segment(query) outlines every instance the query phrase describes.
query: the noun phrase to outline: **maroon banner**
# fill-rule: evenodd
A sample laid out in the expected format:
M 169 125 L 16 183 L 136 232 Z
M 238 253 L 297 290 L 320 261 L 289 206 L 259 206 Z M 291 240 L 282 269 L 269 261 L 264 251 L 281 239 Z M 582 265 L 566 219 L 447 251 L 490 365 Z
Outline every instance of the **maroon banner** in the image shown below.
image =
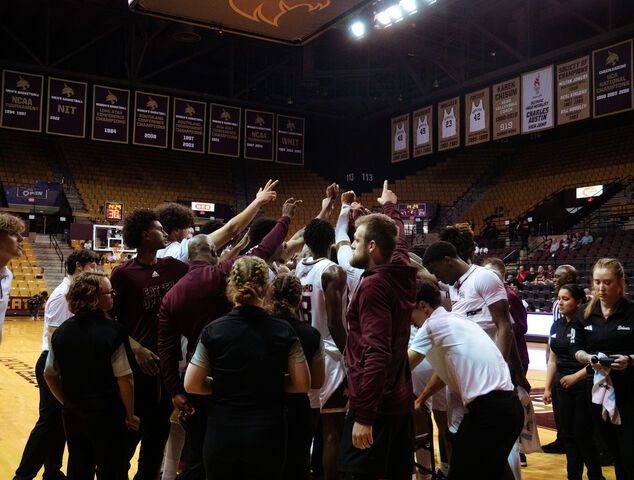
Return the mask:
M 304 165 L 304 142 L 305 122 L 304 118 L 281 115 L 277 114 L 277 138 L 276 161 L 279 163 L 297 165 Z
M 128 143 L 128 132 L 130 91 L 126 89 L 94 85 L 93 90 L 92 140 L 96 140 L 119 143 Z
M 41 115 L 43 80 L 43 76 L 8 70 L 3 70 L 3 75 L 1 105 L 0 109 L 2 113 L 0 119 L 0 126 L 6 128 L 18 130 L 41 132 L 41 124 Z
M 240 153 L 241 117 L 241 109 L 238 107 L 234 107 L 212 103 L 210 107 L 211 112 L 210 117 L 209 140 L 209 153 L 219 155 L 234 157 L 238 157 Z
M 85 134 L 87 83 L 49 77 L 48 82 L 48 96 L 47 111 L 46 132 L 50 134 L 84 138 Z
M 618 113 L 632 109 L 634 105 L 633 84 L 633 43 L 630 39 L 621 43 L 593 51 L 593 72 L 594 76 L 593 117 L 597 118 Z
M 245 121 L 244 158 L 252 159 L 256 160 L 273 161 L 273 136 L 274 114 L 270 112 L 257 111 L 245 109 Z
M 206 103 L 174 97 L 173 102 L 172 141 L 172 149 L 197 153 L 205 153 L 205 147 L 204 138 L 206 127 Z
M 135 116 L 133 132 L 133 144 L 161 148 L 167 148 L 167 136 L 169 105 L 169 97 L 165 95 L 155 94 L 139 91 L 135 91 Z

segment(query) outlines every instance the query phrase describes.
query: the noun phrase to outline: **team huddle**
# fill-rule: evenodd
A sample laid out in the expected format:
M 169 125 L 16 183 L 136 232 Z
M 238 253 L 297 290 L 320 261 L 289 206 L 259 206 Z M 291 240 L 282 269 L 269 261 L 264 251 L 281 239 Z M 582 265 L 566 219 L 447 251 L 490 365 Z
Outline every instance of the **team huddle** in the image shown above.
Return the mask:
M 126 479 L 133 455 L 140 444 L 136 477 L 140 480 L 170 479 L 309 479 L 313 473 L 328 479 L 410 479 L 414 471 L 416 433 L 423 433 L 414 413 L 432 410 L 439 430 L 441 468 L 435 479 L 519 478 L 519 438 L 526 421 L 517 391 L 528 392 L 526 346 L 516 324 L 501 265 L 492 262 L 484 268 L 471 263 L 473 252 L 456 229 L 418 254 L 408 252 L 404 226 L 397 208 L 397 197 L 385 183 L 378 201 L 383 213 L 372 213 L 357 202 L 353 192 L 341 193 L 336 183 L 328 187 L 320 213 L 285 242 L 299 201 L 292 198 L 283 203 L 280 219 L 255 218 L 260 208 L 276 199 L 275 182 L 270 180 L 247 208 L 225 224 L 209 222 L 200 234 L 192 236 L 193 212 L 178 204 L 166 204 L 154 210 L 138 209 L 126 217 L 122 233 L 126 246 L 137 249 L 137 256 L 116 267 L 110 277 L 95 270 L 97 257 L 91 250 L 76 251 L 66 260 L 67 276 L 51 295 L 46 306 L 42 353 L 36 367 L 40 393 L 40 417 L 29 438 L 15 479 L 32 479 L 43 465 L 45 479 L 59 478 L 65 442 L 69 448 L 68 479 Z M 631 406 L 621 412 L 622 421 L 631 428 Z M 328 221 L 340 200 L 335 229 Z M 595 367 L 595 358 L 578 358 Z

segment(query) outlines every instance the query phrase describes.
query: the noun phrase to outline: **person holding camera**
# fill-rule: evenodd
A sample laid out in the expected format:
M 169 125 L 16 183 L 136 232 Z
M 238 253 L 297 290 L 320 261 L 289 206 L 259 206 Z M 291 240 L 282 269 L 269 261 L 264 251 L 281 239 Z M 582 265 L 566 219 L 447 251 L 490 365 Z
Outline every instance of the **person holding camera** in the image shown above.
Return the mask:
M 586 394 L 587 388 L 587 376 L 586 367 L 581 367 L 570 351 L 570 344 L 573 320 L 582 304 L 586 302 L 585 291 L 577 284 L 566 284 L 559 289 L 558 302 L 560 315 L 551 326 L 549 342 L 550 351 L 543 400 L 544 404 L 550 404 L 553 400 L 553 389 L 556 389 L 557 401 L 552 408 L 557 408 L 562 430 L 563 443 L 567 459 L 567 480 L 582 480 L 584 462 L 589 480 L 603 480 L 598 453 L 593 444 L 587 440 L 592 437 L 592 421 Z
M 592 404 L 592 414 L 599 418 L 600 432 L 610 452 L 614 455 L 616 480 L 634 480 L 634 398 L 634 304 L 625 297 L 625 283 L 623 266 L 615 259 L 603 258 L 598 260 L 593 269 L 593 299 L 583 308 L 577 314 L 571 340 L 571 352 L 579 362 L 591 365 L 595 372 L 595 383 L 604 376 L 606 368 L 609 374 L 601 388 L 608 389 L 613 388 L 613 396 L 605 397 L 607 402 L 614 401 L 614 405 L 604 402 L 600 405 Z M 610 365 L 601 364 L 606 362 L 608 356 Z M 603 410 L 612 410 L 612 415 Z M 585 440 L 590 442 L 591 438 Z

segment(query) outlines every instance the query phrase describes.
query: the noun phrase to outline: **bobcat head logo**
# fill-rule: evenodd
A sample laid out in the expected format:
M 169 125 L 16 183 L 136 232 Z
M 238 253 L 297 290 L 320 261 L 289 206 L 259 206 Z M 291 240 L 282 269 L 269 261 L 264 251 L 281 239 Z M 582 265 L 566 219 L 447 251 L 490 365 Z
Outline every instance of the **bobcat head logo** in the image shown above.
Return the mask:
M 187 115 L 191 117 L 192 116 L 197 112 L 195 110 L 188 102 L 184 111 L 184 113 Z
M 69 86 L 65 83 L 64 82 L 64 86 L 61 92 L 61 94 L 66 96 L 69 98 L 73 96 L 74 96 L 74 90 Z
M 292 132 L 295 131 L 296 127 L 294 123 L 290 120 L 289 120 L 286 125 L 286 129 Z
M 105 101 L 113 105 L 117 103 L 118 103 L 118 99 L 116 95 L 115 95 L 109 90 L 108 89 L 108 93 L 105 99 Z
M 231 119 L 231 115 L 223 108 L 220 116 L 222 120 L 228 121 Z
M 608 51 L 608 55 L 606 59 L 606 65 L 614 66 L 619 62 L 619 58 L 618 54 Z
M 257 115 L 255 120 L 255 124 L 259 126 L 263 126 L 265 123 L 264 119 L 259 115 Z
M 307 7 L 308 12 L 324 9 L 330 5 L 330 0 L 229 0 L 230 7 L 239 14 L 254 21 L 258 22 L 262 21 L 269 24 L 277 27 L 279 18 L 289 11 L 301 7 Z
M 158 108 L 158 104 L 152 97 L 148 97 L 148 100 L 146 104 L 146 107 L 152 109 L 150 110 L 155 110 Z
M 23 91 L 30 89 L 30 83 L 25 79 L 21 76 L 19 74 L 19 79 L 16 84 L 16 88 L 18 88 L 22 90 Z

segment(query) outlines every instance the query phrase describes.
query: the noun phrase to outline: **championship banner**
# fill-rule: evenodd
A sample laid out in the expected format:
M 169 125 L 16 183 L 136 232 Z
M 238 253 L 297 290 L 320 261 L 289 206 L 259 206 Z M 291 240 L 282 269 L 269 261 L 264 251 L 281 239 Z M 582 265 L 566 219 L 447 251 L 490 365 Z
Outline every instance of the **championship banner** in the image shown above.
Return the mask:
M 558 100 L 557 125 L 563 125 L 572 122 L 589 118 L 590 114 L 590 56 L 585 56 L 557 66 L 557 94 Z
M 438 103 L 438 121 L 439 127 L 438 150 L 441 151 L 450 149 L 460 147 L 460 97 L 456 97 L 451 99 Z
M 391 162 L 394 163 L 410 159 L 409 138 L 409 134 L 410 130 L 409 121 L 410 118 L 409 113 L 391 119 Z
M 548 129 L 553 127 L 553 65 L 544 68 L 523 74 L 522 77 L 522 133 L 526 134 Z
M 0 119 L 0 126 L 6 128 L 19 130 L 40 132 L 42 130 L 41 121 L 41 111 L 42 101 L 41 97 L 43 88 L 43 75 L 29 74 L 5 69 L 3 72 L 2 93 L 0 109 L 2 113 Z
M 128 131 L 130 90 L 94 85 L 93 92 L 92 139 L 103 141 L 121 143 L 128 143 Z
M 258 160 L 273 161 L 273 136 L 274 114 L 270 112 L 257 111 L 245 109 L 245 127 L 244 150 L 244 158 Z
M 133 134 L 133 144 L 138 145 L 149 146 L 161 148 L 167 148 L 167 133 L 169 106 L 169 97 L 165 95 L 153 94 L 136 90 L 135 95 L 135 116 Z
M 413 128 L 414 132 L 413 143 L 413 157 L 415 158 L 433 153 L 433 106 L 430 105 L 413 112 Z
M 466 131 L 465 136 L 465 145 L 468 146 L 490 141 L 490 101 L 489 87 L 481 90 L 467 94 L 465 97 L 465 115 L 466 113 L 465 127 Z
M 277 138 L 276 161 L 279 163 L 297 165 L 304 165 L 304 144 L 305 122 L 304 118 L 281 115 L 277 114 Z
M 204 141 L 206 126 L 206 103 L 178 98 L 173 98 L 172 139 L 172 149 L 205 154 L 205 141 Z
M 212 103 L 211 107 L 209 139 L 209 153 L 232 157 L 239 157 L 240 149 L 241 121 L 241 109 L 238 107 L 233 107 Z
M 49 77 L 48 82 L 48 97 L 47 110 L 46 133 L 67 136 L 85 138 L 86 110 L 87 84 L 84 82 L 73 81 Z
M 493 85 L 492 89 L 493 99 L 493 139 L 495 140 L 519 134 L 520 132 L 520 78 L 517 77 L 512 79 Z
M 593 117 L 596 118 L 633 109 L 632 84 L 633 80 L 632 75 L 632 39 L 624 42 L 593 51 L 593 76 L 594 82 L 593 105 Z

